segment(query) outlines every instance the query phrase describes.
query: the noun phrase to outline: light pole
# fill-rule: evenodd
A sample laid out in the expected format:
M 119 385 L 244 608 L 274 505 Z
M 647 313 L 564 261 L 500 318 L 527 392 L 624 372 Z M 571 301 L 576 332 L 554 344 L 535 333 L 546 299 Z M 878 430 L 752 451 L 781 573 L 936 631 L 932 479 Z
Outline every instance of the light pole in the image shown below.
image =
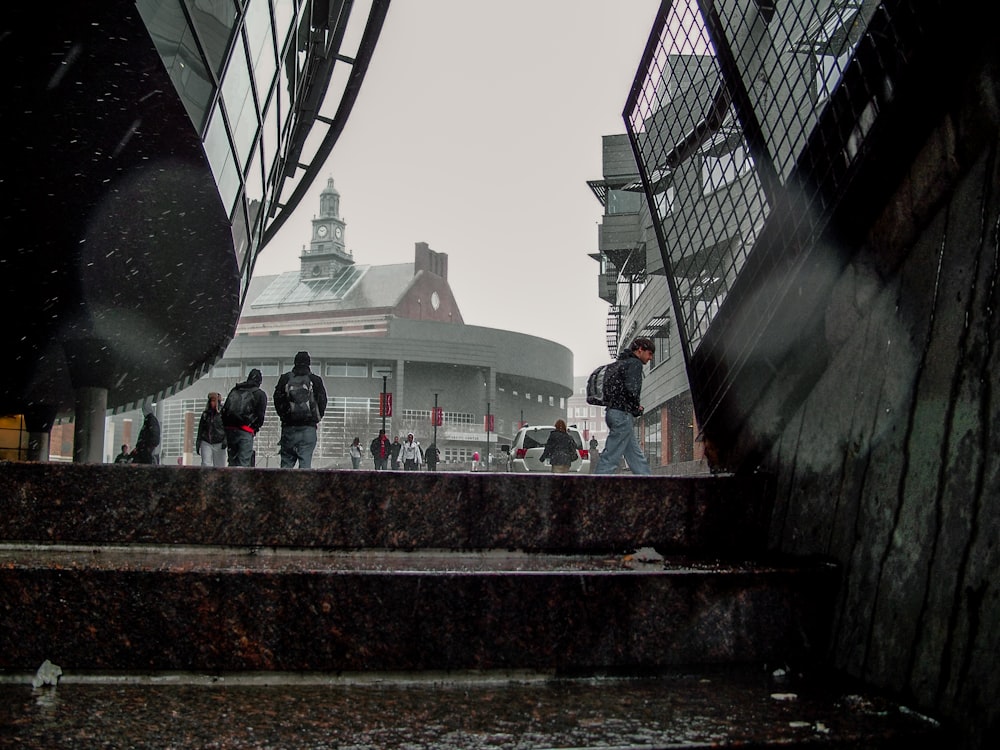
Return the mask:
M 486 432 L 486 451 L 485 455 L 487 468 L 487 472 L 492 470 L 490 455 L 490 439 L 491 423 L 490 402 L 487 400 L 486 409 L 486 418 L 485 422 Z
M 382 398 L 380 406 L 381 422 L 381 428 L 383 433 L 385 432 L 387 411 L 388 406 L 387 399 L 387 378 L 391 371 L 387 369 L 382 369 L 375 371 L 379 374 L 381 374 L 383 381 Z
M 437 450 L 436 439 L 438 423 L 438 393 L 434 393 L 434 398 L 433 427 L 433 436 L 432 443 Z

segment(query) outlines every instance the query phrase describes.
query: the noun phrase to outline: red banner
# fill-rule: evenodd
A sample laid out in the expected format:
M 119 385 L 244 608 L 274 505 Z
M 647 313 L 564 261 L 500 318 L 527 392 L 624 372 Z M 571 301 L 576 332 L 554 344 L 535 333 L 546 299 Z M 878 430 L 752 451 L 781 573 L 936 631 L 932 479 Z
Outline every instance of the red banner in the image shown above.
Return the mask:
M 484 431 L 491 432 L 495 431 L 495 415 L 489 414 L 484 417 Z
M 392 392 L 387 393 L 381 393 L 379 401 L 379 417 L 392 417 Z
M 443 425 L 443 407 L 436 407 L 432 409 L 431 420 L 433 426 L 437 426 L 439 427 Z

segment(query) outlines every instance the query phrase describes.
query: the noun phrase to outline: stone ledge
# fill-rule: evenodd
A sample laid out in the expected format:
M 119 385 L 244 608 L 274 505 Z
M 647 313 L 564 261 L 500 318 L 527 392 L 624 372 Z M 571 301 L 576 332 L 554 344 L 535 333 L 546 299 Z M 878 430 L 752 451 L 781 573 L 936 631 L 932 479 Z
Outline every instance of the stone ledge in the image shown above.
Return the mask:
M 612 669 L 657 669 L 678 664 L 805 660 L 825 640 L 837 570 L 830 565 L 636 564 L 617 558 L 525 556 L 516 562 L 473 556 L 410 556 L 410 564 L 400 564 L 401 553 L 384 558 L 367 553 L 321 557 L 141 553 L 15 552 L 0 553 L 0 620 L 5 648 L 0 654 L 0 670 L 27 671 L 49 658 L 66 670 L 373 671 L 483 669 L 552 670 L 557 673 Z
M 499 473 L 450 473 L 256 469 L 0 463 L 0 541 L 59 543 L 183 544 L 223 546 L 418 549 L 515 549 L 562 552 L 620 551 L 649 545 L 666 554 L 748 555 L 764 549 L 772 505 L 771 485 L 764 477 L 669 477 L 520 475 Z

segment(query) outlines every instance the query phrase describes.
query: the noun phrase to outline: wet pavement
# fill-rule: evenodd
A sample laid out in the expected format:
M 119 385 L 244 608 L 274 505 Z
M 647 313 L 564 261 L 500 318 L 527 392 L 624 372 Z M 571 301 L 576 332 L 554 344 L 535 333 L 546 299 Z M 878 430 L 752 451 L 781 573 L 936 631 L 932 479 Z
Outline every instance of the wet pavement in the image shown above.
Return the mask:
M 817 684 L 777 679 L 767 670 L 746 668 L 670 674 L 644 678 L 621 677 L 557 679 L 535 676 L 442 675 L 412 679 L 397 675 L 366 675 L 355 679 L 329 676 L 253 675 L 214 678 L 180 674 L 138 678 L 65 675 L 58 686 L 33 688 L 29 682 L 0 684 L 0 746 L 27 748 L 336 748 L 355 750 L 413 749 L 548 748 L 688 748 L 733 747 L 914 748 L 940 746 L 932 722 L 890 702 L 861 693 L 845 683 L 827 681 Z

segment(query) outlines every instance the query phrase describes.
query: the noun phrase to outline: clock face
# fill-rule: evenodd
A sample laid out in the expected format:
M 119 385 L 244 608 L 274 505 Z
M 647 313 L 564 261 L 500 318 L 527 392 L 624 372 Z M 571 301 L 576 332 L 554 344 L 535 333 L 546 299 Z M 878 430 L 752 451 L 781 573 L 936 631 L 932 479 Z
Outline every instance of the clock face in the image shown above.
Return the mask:
M 317 235 L 320 237 L 325 237 L 327 233 L 328 229 L 325 225 L 322 225 L 318 227 L 317 231 Z
M 436 310 L 439 308 L 440 302 L 440 297 L 436 291 L 431 294 L 431 304 L 433 309 Z
M 342 237 L 342 230 L 339 226 L 335 228 L 335 235 L 338 240 Z

